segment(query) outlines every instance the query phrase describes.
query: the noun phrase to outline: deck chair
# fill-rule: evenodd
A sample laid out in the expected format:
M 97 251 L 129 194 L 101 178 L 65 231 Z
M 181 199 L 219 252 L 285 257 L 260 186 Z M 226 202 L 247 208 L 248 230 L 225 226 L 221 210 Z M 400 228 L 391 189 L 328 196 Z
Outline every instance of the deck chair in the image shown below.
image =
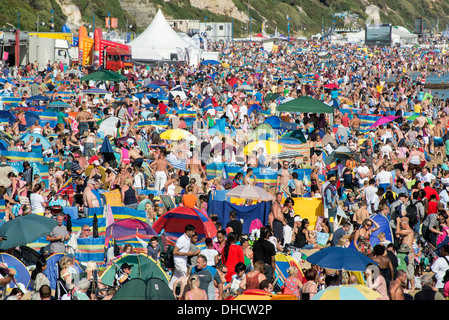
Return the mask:
M 138 140 L 137 143 L 145 158 L 149 158 L 151 154 L 149 149 L 148 144 L 147 142 L 142 140 Z
M 162 200 L 164 205 L 167 210 L 171 210 L 171 209 L 175 208 L 175 203 L 171 196 L 167 195 L 160 195 L 161 200 Z

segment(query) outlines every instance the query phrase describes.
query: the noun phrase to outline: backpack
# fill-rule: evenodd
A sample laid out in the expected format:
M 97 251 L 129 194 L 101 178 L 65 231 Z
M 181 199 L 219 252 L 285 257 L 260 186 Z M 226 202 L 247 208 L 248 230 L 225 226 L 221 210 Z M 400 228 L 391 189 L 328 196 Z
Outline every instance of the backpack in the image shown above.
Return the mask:
M 406 208 L 406 217 L 410 218 L 409 219 L 409 224 L 412 229 L 416 223 L 419 222 L 419 212 L 417 207 L 416 206 L 416 202 L 411 201 L 409 205 Z

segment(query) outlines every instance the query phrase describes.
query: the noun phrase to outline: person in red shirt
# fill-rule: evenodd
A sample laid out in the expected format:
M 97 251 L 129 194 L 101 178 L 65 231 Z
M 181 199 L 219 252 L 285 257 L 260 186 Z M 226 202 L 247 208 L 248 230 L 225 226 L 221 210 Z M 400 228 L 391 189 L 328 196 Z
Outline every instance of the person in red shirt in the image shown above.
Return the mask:
M 435 194 L 431 194 L 429 198 L 427 213 L 427 215 L 437 213 L 438 211 L 438 203 L 436 199 L 436 195 Z
M 158 116 L 159 114 L 158 120 L 163 121 L 164 121 L 168 110 L 167 111 L 168 107 L 169 106 L 165 105 L 162 101 L 159 101 L 158 108 Z
M 425 191 L 425 196 L 430 202 L 430 197 L 431 195 L 435 195 L 436 197 L 436 201 L 439 202 L 440 198 L 440 197 L 437 191 L 431 187 L 429 182 L 426 182 L 425 181 L 423 190 Z
M 341 119 L 341 122 L 344 127 L 347 128 L 349 127 L 350 120 L 349 116 L 345 113 Z

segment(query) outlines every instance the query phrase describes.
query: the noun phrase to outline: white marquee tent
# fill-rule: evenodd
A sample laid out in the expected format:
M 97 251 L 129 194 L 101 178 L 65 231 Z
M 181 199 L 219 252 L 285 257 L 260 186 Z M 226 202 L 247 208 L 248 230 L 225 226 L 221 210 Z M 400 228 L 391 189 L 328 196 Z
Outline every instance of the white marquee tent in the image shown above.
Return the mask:
M 153 20 L 143 33 L 128 44 L 132 47 L 132 59 L 140 62 L 151 61 L 174 60 L 190 62 L 188 63 L 193 64 L 198 63 L 201 52 L 194 46 L 175 31 L 173 29 L 166 20 L 161 10 L 159 9 Z

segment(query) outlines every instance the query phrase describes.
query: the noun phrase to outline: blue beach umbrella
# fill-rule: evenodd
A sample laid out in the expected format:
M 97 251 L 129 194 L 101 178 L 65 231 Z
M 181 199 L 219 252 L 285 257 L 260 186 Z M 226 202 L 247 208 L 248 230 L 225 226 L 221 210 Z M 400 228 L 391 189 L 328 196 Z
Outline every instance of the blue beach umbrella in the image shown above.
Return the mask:
M 317 265 L 323 268 L 330 269 L 352 271 L 366 271 L 366 267 L 370 264 L 378 265 L 377 263 L 355 249 L 351 248 L 335 247 L 329 247 L 320 250 L 314 253 L 307 258 L 307 260 L 310 264 Z

